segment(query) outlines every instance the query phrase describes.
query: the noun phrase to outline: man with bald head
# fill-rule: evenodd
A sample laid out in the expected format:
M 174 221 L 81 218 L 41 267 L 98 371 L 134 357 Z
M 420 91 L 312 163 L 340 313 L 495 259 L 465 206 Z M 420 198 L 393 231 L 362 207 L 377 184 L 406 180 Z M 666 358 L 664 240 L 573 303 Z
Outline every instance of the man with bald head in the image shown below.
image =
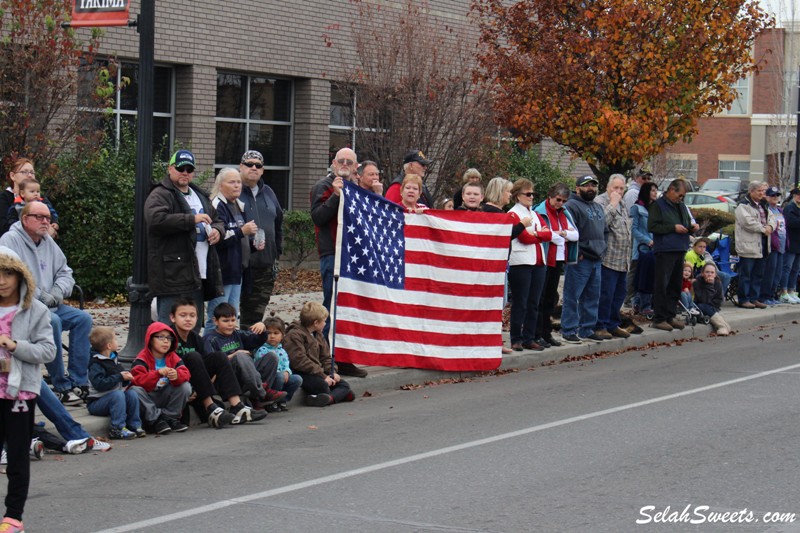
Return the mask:
M 63 304 L 64 298 L 71 295 L 75 282 L 62 250 L 50 236 L 51 212 L 45 203 L 35 201 L 26 204 L 22 210 L 18 221 L 0 239 L 0 245 L 6 246 L 17 253 L 33 274 L 36 284 L 34 296 L 49 308 L 56 349 L 56 358 L 46 366 L 56 394 L 63 403 L 74 403 L 76 394 L 85 400 L 88 395 L 88 370 L 90 355 L 89 333 L 92 327 L 92 317 L 84 311 Z M 62 330 L 70 330 L 70 347 L 68 367 L 69 373 L 65 375 L 62 347 Z
M 311 191 L 311 216 L 315 226 L 317 247 L 320 259 L 320 269 L 323 287 L 323 304 L 330 314 L 333 289 L 333 276 L 336 238 L 338 226 L 338 212 L 341 193 L 345 179 L 354 181 L 358 162 L 355 152 L 349 148 L 342 148 L 336 154 L 331 166 L 331 170 L 327 176 L 316 183 Z M 340 374 L 353 375 L 359 377 L 365 377 L 367 372 L 348 363 L 337 363 Z M 330 325 L 329 317 L 324 330 L 324 334 L 327 338 Z

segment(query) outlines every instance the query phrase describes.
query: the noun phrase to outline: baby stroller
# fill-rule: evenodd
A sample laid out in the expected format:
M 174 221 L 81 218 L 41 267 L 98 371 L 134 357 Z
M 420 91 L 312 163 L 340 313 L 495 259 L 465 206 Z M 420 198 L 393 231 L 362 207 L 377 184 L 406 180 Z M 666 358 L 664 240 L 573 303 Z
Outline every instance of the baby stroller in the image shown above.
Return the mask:
M 683 316 L 685 324 L 693 326 L 700 322 L 706 325 L 710 323 L 710 317 L 702 313 L 700 309 L 693 301 L 687 306 L 679 298 L 678 307 L 678 312 Z

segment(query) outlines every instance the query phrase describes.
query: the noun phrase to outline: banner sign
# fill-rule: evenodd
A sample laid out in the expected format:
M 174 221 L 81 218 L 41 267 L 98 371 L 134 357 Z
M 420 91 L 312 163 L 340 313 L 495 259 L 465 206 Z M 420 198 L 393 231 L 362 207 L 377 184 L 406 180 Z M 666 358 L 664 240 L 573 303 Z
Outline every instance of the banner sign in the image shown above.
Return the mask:
M 130 0 L 73 0 L 72 20 L 69 24 L 73 27 L 127 26 L 129 14 Z

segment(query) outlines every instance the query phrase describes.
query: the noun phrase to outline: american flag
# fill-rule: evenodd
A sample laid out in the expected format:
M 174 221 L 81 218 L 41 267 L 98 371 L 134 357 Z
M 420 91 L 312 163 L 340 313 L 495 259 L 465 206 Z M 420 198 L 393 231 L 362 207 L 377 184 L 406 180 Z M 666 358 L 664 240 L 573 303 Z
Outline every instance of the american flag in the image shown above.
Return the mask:
M 403 207 L 345 181 L 340 204 L 336 259 L 334 274 L 339 276 L 333 316 L 335 323 L 335 356 L 337 361 L 380 366 L 408 367 L 454 371 L 475 371 L 496 369 L 501 363 L 503 291 L 511 228 L 504 215 L 458 211 L 428 211 L 423 214 L 405 213 Z

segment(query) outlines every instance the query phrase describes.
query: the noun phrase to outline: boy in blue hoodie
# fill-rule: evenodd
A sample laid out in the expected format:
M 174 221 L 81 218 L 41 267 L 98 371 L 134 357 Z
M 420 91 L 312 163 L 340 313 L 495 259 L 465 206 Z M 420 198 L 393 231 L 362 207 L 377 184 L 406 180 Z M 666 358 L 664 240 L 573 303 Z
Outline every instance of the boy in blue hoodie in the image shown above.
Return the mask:
M 90 385 L 87 406 L 89 413 L 95 416 L 110 416 L 111 424 L 108 435 L 110 439 L 131 439 L 145 436 L 139 412 L 139 401 L 137 392 L 130 387 L 134 377 L 121 366 L 117 359 L 118 343 L 113 329 L 109 327 L 94 327 L 89 337 L 92 355 L 89 366 L 89 377 Z

